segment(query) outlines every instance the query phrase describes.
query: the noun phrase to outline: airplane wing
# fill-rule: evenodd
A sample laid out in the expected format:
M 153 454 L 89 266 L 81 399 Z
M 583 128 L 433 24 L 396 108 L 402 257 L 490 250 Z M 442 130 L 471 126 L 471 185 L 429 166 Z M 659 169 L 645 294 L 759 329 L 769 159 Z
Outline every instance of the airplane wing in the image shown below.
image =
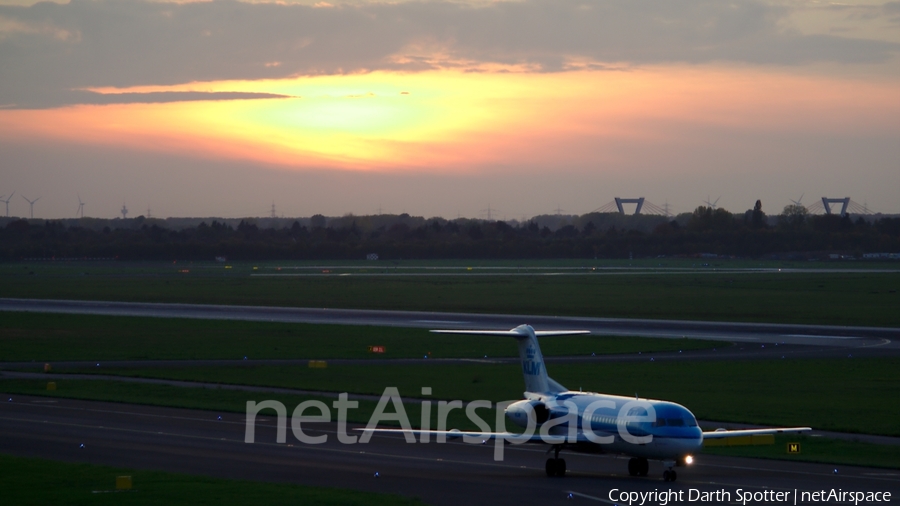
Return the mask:
M 756 429 L 727 430 L 723 429 L 718 429 L 715 431 L 703 432 L 703 439 L 720 439 L 745 436 L 760 435 L 783 433 L 794 433 L 810 431 L 813 430 L 809 427 L 794 427 L 792 428 L 778 428 Z
M 509 330 L 505 331 L 487 330 L 430 330 L 431 333 L 444 334 L 452 334 L 475 335 L 490 335 L 497 336 L 520 337 L 519 333 Z
M 502 331 L 490 330 L 430 330 L 431 333 L 446 334 L 481 335 L 516 337 L 522 336 L 522 334 L 513 330 Z M 561 330 L 557 331 L 535 331 L 535 335 L 538 337 L 552 336 L 579 335 L 590 334 L 589 330 Z
M 506 440 L 518 443 L 523 443 L 527 442 L 531 443 L 562 444 L 567 442 L 567 435 L 546 435 L 534 434 L 527 436 L 520 434 L 508 432 L 481 432 L 477 431 L 441 430 L 372 429 L 366 428 L 357 428 L 353 430 L 363 432 L 405 434 L 422 435 L 420 434 L 438 435 L 442 434 L 446 436 L 448 440 L 464 437 L 473 438 L 479 438 L 485 441 L 490 441 L 501 437 Z M 588 442 L 587 438 L 580 431 L 577 435 L 577 442 Z

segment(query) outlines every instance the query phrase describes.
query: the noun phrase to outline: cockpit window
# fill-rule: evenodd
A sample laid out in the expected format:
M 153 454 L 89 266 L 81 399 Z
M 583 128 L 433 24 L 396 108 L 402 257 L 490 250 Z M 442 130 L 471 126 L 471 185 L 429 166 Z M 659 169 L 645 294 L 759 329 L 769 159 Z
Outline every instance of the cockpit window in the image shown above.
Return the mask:
M 666 426 L 673 427 L 696 427 L 697 423 L 694 417 L 686 413 L 678 417 L 662 418 L 664 417 L 657 418 L 653 425 L 655 427 L 662 427 Z
M 647 410 L 641 407 L 633 407 L 628 411 L 627 416 L 647 416 Z

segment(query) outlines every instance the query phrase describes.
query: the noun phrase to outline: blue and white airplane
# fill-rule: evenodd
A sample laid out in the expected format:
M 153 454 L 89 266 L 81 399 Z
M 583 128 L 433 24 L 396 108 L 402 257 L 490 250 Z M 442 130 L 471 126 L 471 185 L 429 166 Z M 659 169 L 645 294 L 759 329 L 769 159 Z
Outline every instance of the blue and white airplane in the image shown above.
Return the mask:
M 547 375 L 537 337 L 588 334 L 590 331 L 535 331 L 530 325 L 522 325 L 508 331 L 476 330 L 431 330 L 435 333 L 479 335 L 514 337 L 517 341 L 525 384 L 524 398 L 505 407 L 505 416 L 515 424 L 527 429 L 523 435 L 510 432 L 477 432 L 389 429 L 362 429 L 367 431 L 424 434 L 435 434 L 439 437 L 463 437 L 549 444 L 555 456 L 546 460 L 546 475 L 560 478 L 566 474 L 566 462 L 558 456 L 562 450 L 585 453 L 605 453 L 629 456 L 628 471 L 631 476 L 646 476 L 649 471 L 649 460 L 662 461 L 664 481 L 674 481 L 677 475 L 673 467 L 692 464 L 694 455 L 702 450 L 704 440 L 779 433 L 810 431 L 808 427 L 758 429 L 703 432 L 692 413 L 684 406 L 671 402 L 568 390 Z

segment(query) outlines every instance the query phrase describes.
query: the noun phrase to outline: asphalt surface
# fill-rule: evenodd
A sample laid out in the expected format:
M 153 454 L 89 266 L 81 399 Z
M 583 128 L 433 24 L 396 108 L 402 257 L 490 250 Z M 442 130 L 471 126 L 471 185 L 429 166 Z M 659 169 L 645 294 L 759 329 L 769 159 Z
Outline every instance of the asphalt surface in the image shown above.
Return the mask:
M 583 329 L 599 335 L 627 335 L 666 338 L 688 337 L 733 342 L 798 344 L 852 348 L 877 346 L 885 349 L 900 348 L 900 329 L 896 328 L 746 323 L 602 318 L 423 312 L 271 307 L 89 301 L 14 299 L 0 299 L 0 310 L 105 315 L 208 319 L 389 326 L 421 328 L 472 329 L 509 329 L 524 323 L 531 324 L 536 328 L 562 330 Z
M 678 482 L 662 482 L 660 464 L 651 462 L 650 476 L 641 479 L 627 476 L 627 459 L 562 452 L 569 470 L 566 478 L 549 478 L 544 475 L 545 448 L 540 446 L 506 446 L 503 461 L 493 461 L 493 445 L 472 445 L 457 441 L 441 444 L 406 443 L 401 436 L 375 436 L 368 444 L 338 444 L 334 423 L 303 424 L 308 436 L 328 435 L 325 444 L 311 445 L 300 443 L 289 430 L 286 444 L 275 443 L 275 418 L 262 416 L 258 419 L 255 444 L 244 443 L 245 431 L 243 416 L 200 411 L 21 396 L 0 403 L 0 452 L 17 455 L 222 477 L 336 487 L 413 496 L 435 505 L 524 504 L 555 504 L 565 502 L 610 502 L 610 492 L 618 503 L 618 492 L 683 491 L 684 499 L 672 504 L 687 503 L 689 490 L 730 492 L 733 504 L 738 492 L 843 490 L 869 492 L 891 492 L 895 501 L 900 495 L 900 471 L 841 466 L 801 463 L 700 455 L 693 466 L 678 469 Z M 723 505 L 727 500 L 707 502 Z

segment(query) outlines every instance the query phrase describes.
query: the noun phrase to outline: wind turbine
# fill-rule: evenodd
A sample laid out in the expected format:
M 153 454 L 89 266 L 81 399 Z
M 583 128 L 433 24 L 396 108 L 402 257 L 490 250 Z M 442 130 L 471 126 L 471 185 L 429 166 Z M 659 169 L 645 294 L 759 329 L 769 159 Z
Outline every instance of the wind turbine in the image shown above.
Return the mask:
M 30 200 L 23 196 L 22 196 L 30 205 L 30 219 L 33 219 L 33 207 L 34 203 L 38 201 L 41 197 L 39 197 L 33 200 Z
M 709 195 L 707 199 L 705 202 L 709 208 L 713 209 L 714 211 L 717 207 L 717 203 L 721 196 L 720 196 L 714 201 L 710 202 Z
M 805 194 L 806 193 L 800 195 L 802 196 L 797 200 L 796 201 L 791 199 L 789 199 L 794 205 L 798 206 L 802 206 L 802 198 Z
M 78 197 L 79 205 L 78 210 L 76 214 L 78 217 L 83 218 L 84 216 L 83 210 L 85 203 L 81 201 L 80 197 L 77 193 Z
M 124 202 L 123 201 L 123 206 L 120 212 L 122 215 L 124 220 L 125 219 L 127 218 L 128 211 L 129 212 Z
M 12 197 L 15 193 L 15 190 L 13 193 L 8 196 L 6 200 L 0 200 L 0 202 L 4 202 L 6 205 L 6 217 L 9 217 L 9 203 Z

